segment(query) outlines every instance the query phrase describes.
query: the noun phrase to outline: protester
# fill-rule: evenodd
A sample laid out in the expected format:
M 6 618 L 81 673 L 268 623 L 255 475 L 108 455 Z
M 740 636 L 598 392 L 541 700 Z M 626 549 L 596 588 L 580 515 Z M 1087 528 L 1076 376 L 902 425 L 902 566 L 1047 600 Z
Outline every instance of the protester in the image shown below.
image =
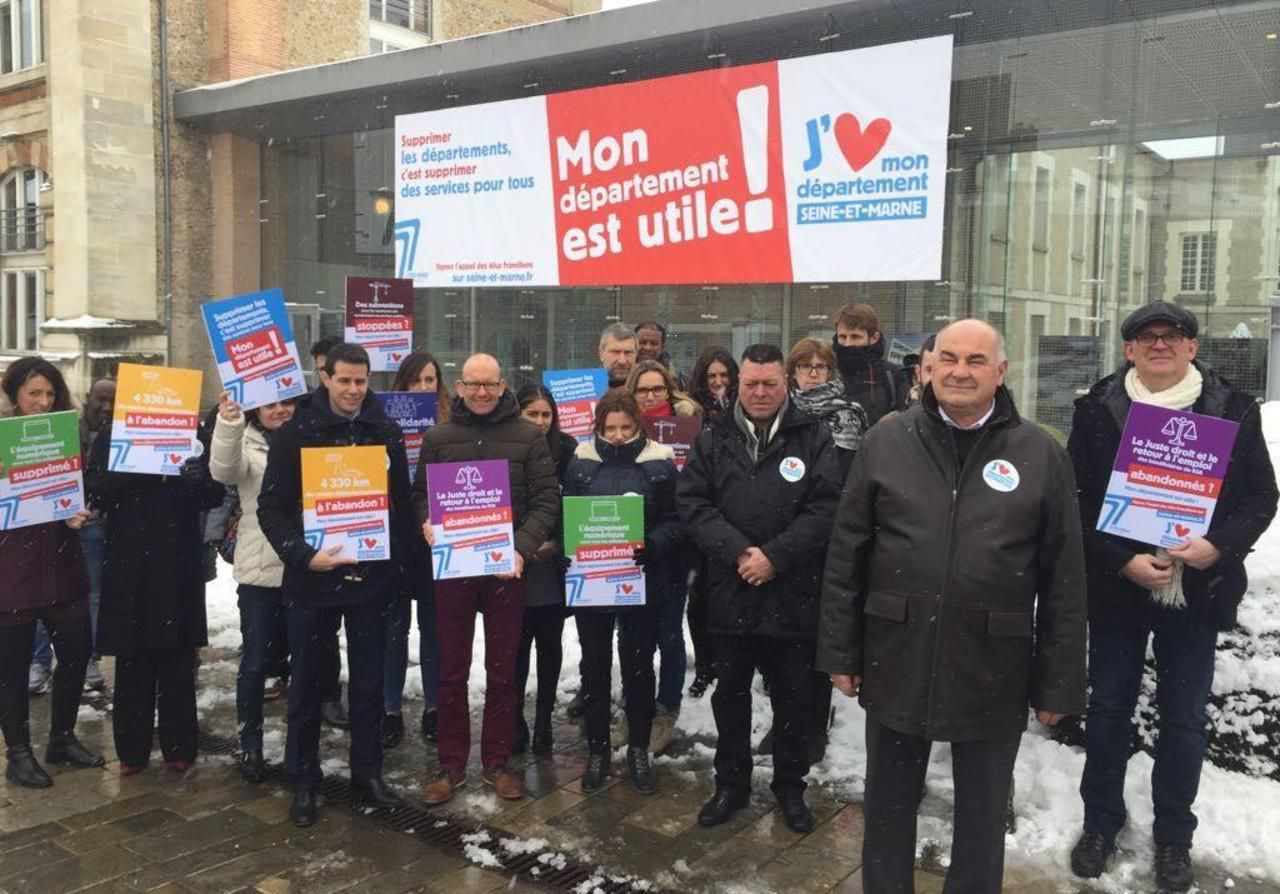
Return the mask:
M 94 649 L 87 667 L 84 686 L 86 691 L 102 691 L 105 687 L 106 681 L 100 669 L 96 641 L 97 619 L 99 611 L 105 543 L 105 533 L 101 518 L 94 513 L 81 528 L 81 541 L 87 564 L 90 584 L 89 595 L 90 618 L 94 641 Z M 109 378 L 102 378 L 93 382 L 87 395 L 80 425 L 81 455 L 87 457 L 98 434 L 111 422 L 116 391 L 116 382 Z
M 506 767 L 513 749 L 516 720 L 515 664 L 519 649 L 525 600 L 524 567 L 555 533 L 559 516 L 559 487 L 546 439 L 538 427 L 520 418 L 517 402 L 508 389 L 497 360 L 486 354 L 473 354 L 466 362 L 456 383 L 450 423 L 435 426 L 425 435 L 414 490 L 414 502 L 425 540 L 432 542 L 426 472 L 429 464 L 493 459 L 508 460 L 516 554 L 513 574 L 437 581 L 436 588 L 441 667 L 439 710 L 439 775 L 423 789 L 428 804 L 444 803 L 464 780 L 470 749 L 470 719 L 467 695 L 476 611 L 484 614 L 486 689 L 481 747 L 483 778 L 503 799 L 521 799 L 524 793 L 523 779 Z
M 537 755 L 550 754 L 553 744 L 551 721 L 563 657 L 562 643 L 565 614 L 563 571 L 559 561 L 560 539 L 553 533 L 531 557 L 525 568 L 526 593 L 521 636 L 516 668 L 517 722 L 514 752 L 520 753 L 529 748 Z M 564 476 L 577 444 L 575 439 L 560 431 L 557 405 L 551 394 L 543 387 L 530 383 L 521 388 L 516 397 L 522 418 L 536 425 L 546 438 L 558 480 L 563 488 Z M 535 642 L 537 649 L 537 692 L 532 742 L 524 710 L 531 655 Z
M 810 337 L 796 342 L 787 359 L 787 375 L 790 388 L 790 399 L 800 410 L 823 421 L 832 435 L 839 461 L 841 483 L 845 478 L 868 427 L 867 415 L 862 406 L 848 396 L 835 368 L 835 359 L 832 349 L 826 344 Z
M 226 390 L 220 395 L 217 421 L 213 432 L 209 465 L 211 477 L 224 485 L 237 487 L 241 512 L 236 529 L 232 576 L 236 580 L 242 644 L 236 683 L 236 714 L 240 748 L 239 761 L 241 775 L 250 782 L 261 782 L 266 774 L 263 753 L 263 706 L 265 686 L 272 657 L 279 649 L 278 638 L 288 636 L 282 594 L 283 565 L 258 523 L 257 507 L 271 443 L 279 429 L 294 417 L 296 400 L 280 401 L 244 413 Z
M 666 366 L 655 360 L 640 360 L 633 366 L 623 385 L 626 391 L 635 397 L 643 415 L 647 417 L 693 417 L 702 415 L 702 407 L 679 388 L 674 376 Z
M 908 393 L 907 406 L 913 406 L 921 402 L 924 388 L 931 382 L 934 362 L 936 335 L 930 334 L 923 342 L 920 350 L 918 363 L 916 367 L 915 380 Z
M 289 817 L 300 828 L 313 824 L 317 818 L 316 789 L 322 777 L 318 755 L 324 636 L 342 621 L 346 627 L 351 727 L 349 766 L 356 803 L 392 810 L 402 803 L 383 783 L 380 733 L 383 692 L 385 615 L 402 585 L 402 576 L 413 554 L 415 533 L 410 502 L 407 462 L 402 431 L 386 417 L 369 386 L 370 361 L 364 347 L 342 343 L 327 351 L 324 384 L 272 438 L 258 504 L 258 517 L 263 533 L 284 563 L 283 586 L 291 651 L 286 767 L 296 786 Z M 301 449 L 372 445 L 386 450 L 388 479 L 390 560 L 359 563 L 352 556 L 338 556 L 340 545 L 318 550 L 307 541 L 303 527 Z
M 198 430 L 199 453 L 183 462 L 177 475 L 124 473 L 109 470 L 111 425 L 105 426 L 95 438 L 87 464 L 86 485 L 93 507 L 101 513 L 106 524 L 105 555 L 98 633 L 99 651 L 116 656 L 112 724 L 120 775 L 131 776 L 148 768 L 154 735 L 158 731 L 162 757 L 171 770 L 184 774 L 196 759 L 198 733 L 195 694 L 196 651 L 207 642 L 201 513 L 222 503 L 225 489 L 209 476 L 207 430 Z
M 581 783 L 584 793 L 601 789 L 607 780 L 611 759 L 609 724 L 614 628 L 619 628 L 619 654 L 628 733 L 626 759 L 633 786 L 644 795 L 656 791 L 649 755 L 655 709 L 656 682 L 653 669 L 654 653 L 666 602 L 673 600 L 682 605 L 684 588 L 681 537 L 675 499 L 677 474 L 671 448 L 648 439 L 642 426 L 640 409 L 633 395 L 615 388 L 600 399 L 595 410 L 594 439 L 578 445 L 565 479 L 565 496 L 616 496 L 633 493 L 644 497 L 644 547 L 638 561 L 645 569 L 645 604 L 627 608 L 580 608 L 576 610 L 584 662 L 583 683 L 589 761 Z
M 1003 382 L 1007 367 L 1001 335 L 984 322 L 964 319 L 939 333 L 934 374 L 922 404 L 871 430 L 856 458 L 845 488 L 828 550 L 816 664 L 846 696 L 859 695 L 866 712 L 867 771 L 862 883 L 868 893 L 911 891 L 913 884 L 917 806 L 932 741 L 950 741 L 955 780 L 955 822 L 946 890 L 999 893 L 1003 869 L 1006 801 L 1029 703 L 1048 726 L 1084 708 L 1085 600 L 1081 541 L 1071 465 L 1064 451 L 1042 429 L 1021 419 Z
M 599 343 L 599 358 L 602 366 L 607 370 L 610 388 L 623 386 L 636 361 L 637 353 L 637 338 L 635 332 L 623 324 L 614 322 L 602 331 Z
M 653 319 L 637 324 L 634 330 L 637 338 L 637 362 L 648 360 L 656 361 L 668 370 L 678 389 L 684 391 L 685 384 L 681 375 L 673 363 L 666 346 L 667 336 L 667 327 Z
M 415 554 L 410 572 L 405 578 L 403 598 L 396 600 L 387 617 L 384 669 L 384 711 L 381 730 L 383 748 L 394 748 L 402 742 L 404 731 L 402 712 L 404 687 L 408 664 L 408 638 L 413 602 L 418 604 L 419 662 L 424 702 L 419 731 L 425 741 L 435 741 L 437 734 L 437 709 L 439 678 L 439 651 L 435 622 L 434 586 L 431 577 L 430 557 L 417 536 L 412 540 Z M 433 393 L 437 395 L 437 424 L 448 419 L 450 395 L 443 382 L 438 361 L 429 353 L 414 351 L 406 356 L 399 367 L 391 388 L 393 392 Z
M 74 735 L 80 696 L 92 647 L 92 633 L 88 597 L 90 584 L 78 531 L 90 516 L 86 509 L 63 522 L 53 522 L 0 531 L 0 726 L 6 743 L 6 780 L 28 788 L 45 788 L 54 784 L 32 752 L 29 725 L 29 694 L 22 677 L 28 670 L 37 620 L 45 622 L 58 662 L 53 672 L 49 738 L 44 761 L 89 768 L 103 766 L 103 758 L 84 747 Z M 74 410 L 68 387 L 56 367 L 39 357 L 23 357 L 10 364 L 0 382 L 0 418 Z
M 709 426 L 730 411 L 737 396 L 738 380 L 738 364 L 723 347 L 714 346 L 701 353 L 695 364 L 691 378 L 691 395 L 703 408 L 704 427 Z
M 312 358 L 316 386 L 323 386 L 328 351 L 343 343 L 340 337 L 328 336 L 320 339 L 313 343 L 309 352 Z
M 837 313 L 833 347 L 839 374 L 848 395 L 862 407 L 867 415 L 869 424 L 873 425 L 889 412 L 905 409 L 909 387 L 899 367 L 885 359 L 886 347 L 875 310 L 870 304 L 853 304 L 841 308 Z
M 699 813 L 698 822 L 706 827 L 724 823 L 749 800 L 753 764 L 751 752 L 751 681 L 758 666 L 770 681 L 775 728 L 773 789 L 789 828 L 802 833 L 811 830 L 814 817 L 803 799 L 808 764 L 808 718 L 822 561 L 839 495 L 838 465 L 830 433 L 824 424 L 789 403 L 783 354 L 775 345 L 752 345 L 742 354 L 738 399 L 728 417 L 699 435 L 678 482 L 679 506 L 683 525 L 707 560 L 710 621 L 718 681 L 712 700 L 717 732 L 715 793 Z
M 1149 640 L 1154 653 L 1158 725 L 1151 782 L 1154 811 L 1155 877 L 1162 891 L 1187 891 L 1194 882 L 1190 850 L 1198 819 L 1193 812 L 1207 741 L 1206 701 L 1212 688 L 1218 633 L 1235 627 L 1238 607 L 1248 585 L 1244 560 L 1277 512 L 1277 487 L 1255 400 L 1198 359 L 1198 319 L 1188 310 L 1161 300 L 1136 309 L 1121 325 L 1126 364 L 1077 400 L 1068 446 L 1075 465 L 1088 575 L 1090 697 L 1085 727 L 1086 762 L 1080 788 L 1084 807 L 1083 833 L 1071 853 L 1071 866 L 1078 876 L 1095 879 L 1105 868 L 1127 816 L 1124 788 L 1131 743 L 1131 720 L 1141 691 Z M 1226 419 L 1240 425 L 1207 535 L 1166 550 L 1096 530 L 1130 407 L 1135 402 Z

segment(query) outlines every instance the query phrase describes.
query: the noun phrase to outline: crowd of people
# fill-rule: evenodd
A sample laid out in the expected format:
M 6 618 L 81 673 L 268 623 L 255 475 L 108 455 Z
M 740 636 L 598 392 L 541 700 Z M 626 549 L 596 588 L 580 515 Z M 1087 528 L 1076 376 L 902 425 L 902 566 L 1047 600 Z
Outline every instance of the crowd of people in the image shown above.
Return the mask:
M 121 776 L 146 771 L 157 732 L 163 763 L 181 773 L 197 758 L 196 671 L 206 632 L 204 597 L 210 542 L 234 565 L 243 640 L 236 692 L 240 771 L 252 783 L 264 779 L 263 704 L 287 687 L 286 768 L 295 785 L 290 817 L 300 827 L 316 822 L 321 724 L 349 729 L 349 775 L 356 802 L 393 811 L 403 802 L 382 780 L 383 752 L 401 743 L 411 608 L 416 602 L 423 697 L 420 734 L 437 748 L 438 768 L 421 790 L 426 804 L 444 804 L 465 781 L 472 748 L 468 687 L 477 614 L 482 617 L 486 682 L 479 752 L 483 782 L 509 800 L 526 795 L 513 753 L 550 754 L 565 622 L 572 613 L 581 649 L 580 688 L 565 710 L 585 725 L 584 793 L 605 787 L 619 750 L 631 785 L 645 795 L 658 789 L 651 759 L 676 739 L 682 699 L 710 696 L 717 730 L 713 794 L 697 815 L 701 826 L 724 824 L 751 799 L 751 704 L 758 671 L 772 708 L 772 790 L 787 826 L 799 834 L 813 829 L 805 779 L 826 748 L 834 691 L 859 699 L 866 713 L 864 889 L 875 892 L 911 891 L 918 805 L 933 743 L 951 744 L 956 818 L 947 892 L 1000 891 L 1006 806 L 1021 736 L 1031 717 L 1051 727 L 1069 716 L 1086 717 L 1085 821 L 1070 864 L 1085 879 L 1102 874 L 1126 819 L 1123 785 L 1148 638 L 1154 642 L 1160 724 L 1153 771 L 1155 874 L 1162 889 L 1187 890 L 1216 634 L 1231 627 L 1246 586 L 1244 558 L 1275 515 L 1278 493 L 1255 402 L 1197 358 L 1198 321 L 1187 309 L 1154 301 L 1123 322 L 1125 366 L 1079 399 L 1068 445 L 1020 415 L 1005 379 L 1008 364 L 1001 334 L 981 320 L 957 320 L 928 338 L 904 368 L 888 361 L 878 319 L 869 304 L 840 308 L 832 339 L 703 351 L 687 377 L 673 367 L 660 322 L 607 326 L 598 347 L 610 388 L 595 404 L 591 435 L 580 442 L 562 432 L 554 396 L 535 382 L 512 388 L 497 357 L 472 354 L 450 384 L 435 358 L 418 351 L 405 358 L 391 390 L 435 392 L 439 414 L 410 469 L 403 434 L 375 398 L 365 349 L 333 340 L 314 346 L 319 385 L 304 397 L 244 411 L 226 392 L 198 435 L 205 450 L 170 477 L 110 472 L 112 381 L 96 381 L 84 400 L 82 440 L 88 508 L 69 520 L 0 532 L 0 714 L 10 783 L 39 789 L 54 784 L 32 751 L 28 698 L 49 686 L 48 642 L 56 658 L 45 763 L 101 768 L 105 761 L 74 734 L 81 687 L 103 687 L 97 655 L 114 656 L 112 728 Z M 1209 534 L 1165 550 L 1095 529 L 1129 407 L 1136 401 L 1228 419 L 1240 426 Z M 388 454 L 391 561 L 365 562 L 308 544 L 302 521 L 301 450 L 342 445 L 378 446 Z M 428 465 L 479 460 L 507 462 L 516 555 L 512 573 L 433 581 Z M 561 497 L 623 495 L 643 498 L 645 603 L 624 608 L 565 607 Z M 0 415 L 33 415 L 75 408 L 56 366 L 24 357 L 4 372 Z M 700 418 L 701 430 L 679 469 L 671 447 L 646 435 L 648 417 Z M 338 636 L 346 631 L 347 705 L 342 706 Z M 227 510 L 229 491 L 236 507 L 224 531 L 209 523 Z M 616 641 L 622 693 L 610 691 Z M 694 651 L 687 691 L 686 623 Z M 525 710 L 533 667 L 533 714 Z

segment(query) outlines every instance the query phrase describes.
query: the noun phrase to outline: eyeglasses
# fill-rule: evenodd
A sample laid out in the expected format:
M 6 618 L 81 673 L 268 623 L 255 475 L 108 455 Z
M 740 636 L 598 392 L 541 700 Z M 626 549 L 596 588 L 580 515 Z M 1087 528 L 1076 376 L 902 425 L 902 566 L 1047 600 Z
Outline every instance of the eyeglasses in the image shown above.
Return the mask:
M 668 388 L 664 384 L 663 386 L 645 387 L 637 387 L 634 394 L 638 397 L 658 397 L 668 394 Z
M 829 366 L 824 363 L 803 363 L 797 365 L 796 369 L 801 372 L 807 374 L 817 374 L 829 372 Z
M 1137 335 L 1134 340 L 1141 346 L 1145 348 L 1153 347 L 1157 341 L 1162 341 L 1167 346 L 1172 348 L 1181 345 L 1186 337 L 1184 332 L 1174 330 L 1161 333 L 1143 332 Z
M 473 382 L 459 381 L 460 387 L 468 393 L 473 394 L 480 391 L 497 392 L 504 384 L 502 380 L 495 382 Z

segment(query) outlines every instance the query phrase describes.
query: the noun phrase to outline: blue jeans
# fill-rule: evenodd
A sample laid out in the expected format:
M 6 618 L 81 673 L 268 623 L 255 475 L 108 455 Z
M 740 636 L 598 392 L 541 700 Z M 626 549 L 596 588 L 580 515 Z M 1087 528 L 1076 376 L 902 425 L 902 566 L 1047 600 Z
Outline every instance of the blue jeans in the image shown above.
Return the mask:
M 1153 838 L 1158 845 L 1190 846 L 1197 821 L 1192 811 L 1207 745 L 1206 704 L 1213 680 L 1217 633 L 1190 625 L 1185 611 L 1167 609 L 1150 605 L 1143 629 L 1132 630 L 1090 625 L 1089 680 L 1091 689 L 1086 722 L 1086 763 L 1080 787 L 1085 809 L 1085 828 L 1113 841 L 1124 825 L 1127 817 L 1123 791 L 1127 763 L 1132 751 L 1132 721 L 1142 681 L 1148 634 L 1152 637 L 1157 679 L 1156 702 L 1159 717 L 1152 778 L 1154 817 Z
M 658 648 L 660 656 L 660 664 L 657 693 L 657 702 L 668 712 L 678 712 L 681 705 L 688 660 L 684 635 L 684 620 L 687 589 L 682 585 L 676 592 L 668 593 L 666 598 L 659 607 Z
M 280 634 L 284 609 L 280 589 L 240 584 L 237 589 L 243 647 L 236 682 L 236 709 L 241 751 L 261 751 L 263 744 L 263 714 L 264 686 L 274 652 L 279 647 L 275 640 Z
M 402 711 L 403 691 L 407 673 L 408 653 L 408 632 L 412 609 L 411 599 L 401 598 L 393 603 L 386 616 L 386 637 L 384 663 L 384 713 L 398 714 Z
M 435 602 L 434 598 L 419 600 L 417 616 L 419 635 L 420 668 L 424 695 L 424 711 L 434 711 L 438 704 L 438 694 L 440 682 L 440 659 Z

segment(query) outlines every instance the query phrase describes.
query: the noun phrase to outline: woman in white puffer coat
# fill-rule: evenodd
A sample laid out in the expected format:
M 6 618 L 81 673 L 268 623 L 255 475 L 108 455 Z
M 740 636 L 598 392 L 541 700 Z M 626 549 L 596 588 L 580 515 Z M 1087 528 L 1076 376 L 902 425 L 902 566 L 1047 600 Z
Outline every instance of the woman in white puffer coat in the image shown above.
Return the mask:
M 267 665 L 278 643 L 273 641 L 284 634 L 282 595 L 283 564 L 258 526 L 257 503 L 267 462 L 269 443 L 273 433 L 293 417 L 295 401 L 273 403 L 244 413 L 227 391 L 222 393 L 211 448 L 209 470 L 215 481 L 238 487 L 241 512 L 235 539 L 233 575 L 237 583 L 243 647 L 237 679 L 236 704 L 240 744 L 240 770 L 246 781 L 261 782 L 264 777 L 263 738 L 263 704 Z

